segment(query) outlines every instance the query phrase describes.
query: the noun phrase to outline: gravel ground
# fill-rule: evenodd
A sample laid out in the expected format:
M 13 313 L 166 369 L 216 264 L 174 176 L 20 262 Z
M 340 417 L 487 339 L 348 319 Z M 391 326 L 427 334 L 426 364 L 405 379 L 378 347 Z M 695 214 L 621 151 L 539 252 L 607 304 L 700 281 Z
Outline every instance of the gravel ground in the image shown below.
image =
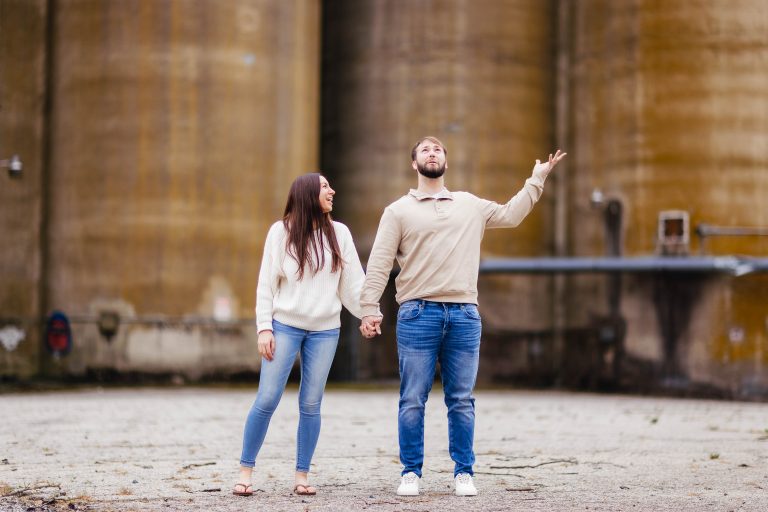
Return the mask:
M 276 412 L 256 467 L 254 497 L 234 497 L 230 490 L 236 478 L 243 423 L 255 390 L 203 388 L 122 389 L 0 394 L 0 509 L 13 511 L 52 510 L 229 511 L 233 510 L 306 511 L 360 511 L 629 510 L 633 511 L 768 510 L 768 408 L 767 404 L 532 391 L 478 391 L 475 441 L 477 498 L 459 498 L 452 495 L 452 463 L 447 452 L 447 424 L 441 389 L 434 389 L 427 407 L 425 468 L 420 497 L 400 498 L 394 493 L 399 477 L 396 419 L 398 395 L 393 386 L 375 390 L 328 389 L 324 402 L 323 426 L 310 477 L 320 491 L 316 497 L 301 497 L 291 494 L 298 410 L 296 388 L 289 388 Z

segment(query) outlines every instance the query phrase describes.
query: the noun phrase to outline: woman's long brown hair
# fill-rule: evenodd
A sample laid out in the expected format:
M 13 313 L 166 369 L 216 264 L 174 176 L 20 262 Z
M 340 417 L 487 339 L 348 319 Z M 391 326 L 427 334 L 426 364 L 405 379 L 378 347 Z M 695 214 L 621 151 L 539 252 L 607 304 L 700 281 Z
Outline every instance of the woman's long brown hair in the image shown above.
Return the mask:
M 286 251 L 299 264 L 298 279 L 303 279 L 306 267 L 315 275 L 325 264 L 324 241 L 327 240 L 332 256 L 332 263 L 331 272 L 337 272 L 343 265 L 343 261 L 333 225 L 330 213 L 323 213 L 319 200 L 320 188 L 320 173 L 311 173 L 297 177 L 292 184 L 289 193 L 283 219 L 283 223 L 288 234 L 286 244 Z

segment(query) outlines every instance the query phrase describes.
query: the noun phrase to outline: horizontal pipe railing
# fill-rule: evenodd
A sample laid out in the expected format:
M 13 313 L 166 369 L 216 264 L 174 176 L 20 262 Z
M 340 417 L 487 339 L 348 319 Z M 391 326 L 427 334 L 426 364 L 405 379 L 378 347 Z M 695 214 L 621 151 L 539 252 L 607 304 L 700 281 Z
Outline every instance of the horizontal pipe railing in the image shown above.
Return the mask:
M 736 276 L 742 276 L 747 274 L 768 272 L 768 258 L 729 256 L 707 256 L 661 257 L 610 257 L 588 258 L 571 257 L 551 258 L 511 258 L 482 260 L 479 267 L 479 274 L 538 274 L 577 273 L 695 273 L 728 274 Z M 176 317 L 161 315 L 120 316 L 120 324 L 129 324 L 162 327 L 176 326 L 185 328 L 196 327 L 231 328 L 253 325 L 255 318 L 242 317 L 225 320 L 201 316 Z M 0 324 L 14 323 L 31 324 L 45 322 L 42 318 L 15 317 L 0 317 Z M 73 315 L 70 319 L 71 324 L 95 324 L 99 322 L 99 315 Z M 391 275 L 396 276 L 399 270 L 394 269 Z
M 725 226 L 720 226 L 705 224 L 699 224 L 696 228 L 697 235 L 701 237 L 724 236 L 768 236 L 768 227 Z
M 207 327 L 220 329 L 242 327 L 255 326 L 255 317 L 241 317 L 224 320 L 211 317 L 179 317 L 160 315 L 148 315 L 126 316 L 119 315 L 119 324 L 166 328 L 173 327 L 185 328 L 200 327 Z M 0 318 L 0 326 L 8 324 L 17 324 L 30 325 L 35 324 L 44 325 L 46 318 L 21 316 L 17 317 L 5 316 Z M 69 324 L 98 324 L 101 318 L 97 313 L 93 315 L 68 315 Z
M 758 258 L 730 256 L 652 257 L 611 257 L 589 258 L 570 257 L 554 258 L 520 258 L 488 259 L 481 261 L 479 270 L 481 274 L 498 273 L 637 273 L 672 272 L 723 273 L 739 276 L 751 273 L 768 271 L 768 258 Z

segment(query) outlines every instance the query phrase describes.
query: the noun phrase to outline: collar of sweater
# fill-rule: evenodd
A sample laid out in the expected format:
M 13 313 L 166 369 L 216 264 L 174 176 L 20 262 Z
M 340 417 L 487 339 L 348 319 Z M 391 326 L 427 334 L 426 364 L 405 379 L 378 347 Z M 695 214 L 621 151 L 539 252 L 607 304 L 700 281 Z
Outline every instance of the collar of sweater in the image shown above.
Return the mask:
M 419 200 L 434 199 L 447 199 L 454 200 L 452 193 L 446 188 L 442 188 L 444 189 L 436 194 L 430 194 L 416 190 L 417 189 L 410 189 L 409 194 Z

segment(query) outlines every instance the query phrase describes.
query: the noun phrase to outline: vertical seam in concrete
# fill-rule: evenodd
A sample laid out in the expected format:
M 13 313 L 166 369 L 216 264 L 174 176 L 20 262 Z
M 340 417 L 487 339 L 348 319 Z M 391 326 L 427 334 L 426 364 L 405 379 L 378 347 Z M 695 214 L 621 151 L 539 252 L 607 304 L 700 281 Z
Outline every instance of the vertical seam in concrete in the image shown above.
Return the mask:
M 570 55 L 569 51 L 572 29 L 571 25 L 570 0 L 559 0 L 556 9 L 556 26 L 555 85 L 554 119 L 555 129 L 555 146 L 567 151 L 574 149 L 567 147 L 569 141 L 568 125 L 570 114 Z M 562 168 L 558 168 L 555 175 L 554 238 L 554 251 L 557 256 L 565 256 L 567 251 L 568 236 L 566 223 L 567 201 L 567 175 Z M 564 167 L 568 167 L 569 163 L 567 159 L 563 162 Z
M 47 0 L 45 8 L 45 38 L 43 68 L 43 84 L 42 132 L 40 182 L 40 210 L 39 242 L 40 252 L 39 265 L 38 316 L 36 320 L 40 335 L 37 366 L 39 375 L 43 373 L 45 324 L 49 302 L 49 285 L 48 281 L 49 271 L 49 223 L 51 196 L 50 181 L 53 146 L 53 130 L 52 121 L 53 115 L 55 60 L 54 55 L 56 4 L 56 0 Z
M 555 14 L 554 26 L 556 43 L 554 65 L 555 89 L 553 121 L 555 126 L 554 135 L 555 146 L 566 151 L 574 151 L 569 146 L 570 139 L 568 129 L 570 114 L 570 49 L 572 30 L 571 0 L 554 0 L 553 7 Z M 568 178 L 568 160 L 566 160 L 563 167 L 556 170 L 554 192 L 555 198 L 553 212 L 554 252 L 557 257 L 566 257 L 568 242 L 567 236 Z M 553 345 L 555 373 L 560 376 L 562 366 L 567 312 L 564 303 L 567 291 L 566 276 L 555 274 L 552 278 L 551 308 L 553 332 Z

